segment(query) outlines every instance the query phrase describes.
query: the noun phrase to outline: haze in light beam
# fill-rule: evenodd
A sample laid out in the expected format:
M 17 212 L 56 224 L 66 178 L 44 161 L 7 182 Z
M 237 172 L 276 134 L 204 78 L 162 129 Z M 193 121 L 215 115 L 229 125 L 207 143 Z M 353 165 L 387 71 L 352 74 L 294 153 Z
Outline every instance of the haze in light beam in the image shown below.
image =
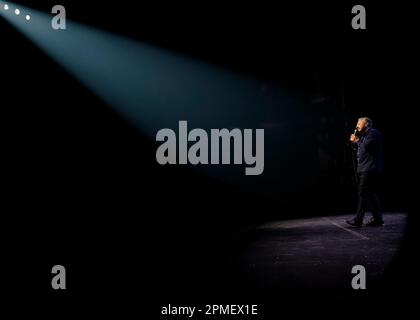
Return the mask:
M 10 7 L 9 11 L 0 10 L 2 16 L 42 49 L 53 59 L 93 92 L 143 132 L 152 135 L 158 130 L 164 127 L 176 128 L 179 120 L 188 120 L 193 127 L 212 128 L 235 127 L 259 128 L 259 122 L 267 118 L 267 109 L 273 102 L 273 97 L 267 97 L 261 89 L 261 83 L 251 78 L 236 74 L 222 68 L 126 38 L 67 20 L 67 30 L 54 30 L 51 26 L 52 14 L 39 12 L 19 5 L 22 15 L 17 16 L 12 13 L 18 5 L 8 3 Z M 277 91 L 277 102 L 285 97 Z M 31 15 L 30 21 L 23 19 L 27 13 Z

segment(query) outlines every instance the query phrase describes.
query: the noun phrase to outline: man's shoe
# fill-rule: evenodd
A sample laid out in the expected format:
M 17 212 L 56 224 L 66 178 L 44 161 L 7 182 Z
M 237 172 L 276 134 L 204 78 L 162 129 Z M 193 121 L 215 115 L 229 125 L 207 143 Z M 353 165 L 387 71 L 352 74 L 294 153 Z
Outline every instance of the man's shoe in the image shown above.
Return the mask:
M 384 225 L 384 221 L 382 220 L 376 220 L 373 218 L 365 225 L 368 227 L 377 227 L 382 226 Z
M 363 222 L 363 221 L 355 219 L 350 219 L 352 220 L 346 220 L 345 222 L 350 225 L 354 227 L 361 227 Z

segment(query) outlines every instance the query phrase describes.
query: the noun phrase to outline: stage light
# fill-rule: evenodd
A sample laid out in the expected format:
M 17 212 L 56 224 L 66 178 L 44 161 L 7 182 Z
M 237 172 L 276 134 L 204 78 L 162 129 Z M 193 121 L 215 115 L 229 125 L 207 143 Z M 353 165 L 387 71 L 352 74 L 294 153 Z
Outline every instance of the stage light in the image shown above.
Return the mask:
M 8 4 L 4 4 L 4 8 L 3 6 L 4 10 L 8 10 L 9 8 Z
M 270 121 L 274 108 L 276 117 L 288 119 L 287 111 L 305 103 L 306 97 L 285 90 L 275 83 L 266 83 L 270 88 L 269 95 L 261 88 L 262 81 L 243 74 L 234 72 L 225 68 L 142 42 L 73 21 L 66 21 L 72 27 L 64 32 L 52 28 L 52 15 L 48 12 L 43 12 L 30 8 L 20 6 L 21 13 L 30 14 L 31 23 L 23 19 L 17 19 L 0 9 L 0 16 L 4 18 L 38 46 L 50 57 L 83 85 L 100 98 L 142 133 L 154 140 L 157 132 L 163 128 L 175 128 L 180 121 L 187 120 L 193 127 L 208 130 L 215 128 L 264 128 L 265 124 Z M 242 168 L 234 169 L 218 166 L 216 170 L 209 168 L 204 169 L 213 175 L 250 188 L 256 187 L 255 180 L 243 178 Z M 273 175 L 260 175 L 261 186 L 265 180 L 272 179 Z
M 31 19 L 30 15 L 26 15 L 25 19 L 26 17 L 26 20 L 30 21 L 29 20 Z
M 270 96 L 265 95 L 261 90 L 261 83 L 250 77 L 192 58 L 169 51 L 72 21 L 68 21 L 72 28 L 64 33 L 51 28 L 51 14 L 20 6 L 20 15 L 30 15 L 31 24 L 24 19 L 15 19 L 3 11 L 2 16 L 42 49 L 72 75 L 140 130 L 154 139 L 157 131 L 165 127 L 177 126 L 178 121 L 186 119 L 194 126 L 205 129 L 218 128 L 260 128 L 259 123 L 268 115 L 264 111 L 272 102 L 274 94 L 278 94 L 278 101 L 284 99 L 282 93 L 278 91 Z M 13 4 L 8 3 L 11 9 Z
M 19 9 L 15 9 L 15 14 L 18 15 L 20 14 L 20 10 Z

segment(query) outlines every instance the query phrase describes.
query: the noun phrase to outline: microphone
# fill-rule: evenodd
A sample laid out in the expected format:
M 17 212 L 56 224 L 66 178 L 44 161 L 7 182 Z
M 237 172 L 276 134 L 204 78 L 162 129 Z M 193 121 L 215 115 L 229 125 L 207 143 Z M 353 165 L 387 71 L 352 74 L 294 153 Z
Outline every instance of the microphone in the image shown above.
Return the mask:
M 357 137 L 357 128 L 355 128 L 353 135 Z M 356 142 L 354 141 L 353 141 L 351 142 Z

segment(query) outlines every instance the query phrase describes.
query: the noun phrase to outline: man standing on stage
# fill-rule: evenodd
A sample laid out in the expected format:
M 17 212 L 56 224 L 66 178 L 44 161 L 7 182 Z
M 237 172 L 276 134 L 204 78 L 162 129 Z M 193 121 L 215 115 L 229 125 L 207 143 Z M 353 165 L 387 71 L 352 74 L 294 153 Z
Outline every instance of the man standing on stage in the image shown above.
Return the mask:
M 350 138 L 353 147 L 357 148 L 357 169 L 359 189 L 359 200 L 356 215 L 353 219 L 345 221 L 350 225 L 357 227 L 362 226 L 365 212 L 370 210 L 372 214 L 372 218 L 365 226 L 381 226 L 384 224 L 377 192 L 378 187 L 383 168 L 383 158 L 382 137 L 378 130 L 372 128 L 372 120 L 366 117 L 358 118 L 355 132 Z

